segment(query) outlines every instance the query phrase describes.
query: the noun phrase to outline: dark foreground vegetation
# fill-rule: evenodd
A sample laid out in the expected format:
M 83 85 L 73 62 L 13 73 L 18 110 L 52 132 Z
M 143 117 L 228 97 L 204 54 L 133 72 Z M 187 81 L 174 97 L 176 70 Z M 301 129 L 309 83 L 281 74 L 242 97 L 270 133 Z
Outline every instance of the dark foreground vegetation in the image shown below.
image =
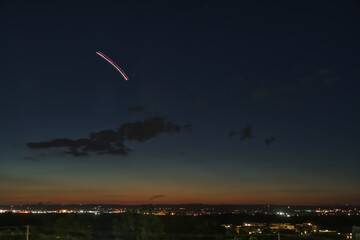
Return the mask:
M 167 216 L 141 215 L 128 213 L 115 215 L 115 214 L 90 215 L 70 214 L 9 214 L 0 214 L 0 240 L 26 240 L 26 226 L 29 225 L 29 240 L 118 240 L 125 239 L 134 240 L 157 239 L 161 240 L 194 239 L 216 239 L 223 240 L 238 239 L 263 240 L 278 239 L 278 236 L 271 231 L 265 231 L 261 234 L 251 235 L 244 231 L 237 232 L 234 228 L 226 228 L 221 225 L 226 224 L 240 225 L 245 222 L 263 222 L 267 223 L 286 222 L 294 224 L 299 223 L 310 222 L 319 226 L 324 229 L 335 230 L 339 232 L 351 232 L 352 225 L 360 225 L 360 217 L 356 216 L 318 216 L 283 218 L 278 216 L 260 215 L 255 216 L 247 215 L 223 215 L 201 216 Z M 292 239 L 347 239 L 342 235 L 334 235 L 314 234 L 310 236 L 303 237 L 296 233 L 286 232 L 280 232 L 281 240 Z

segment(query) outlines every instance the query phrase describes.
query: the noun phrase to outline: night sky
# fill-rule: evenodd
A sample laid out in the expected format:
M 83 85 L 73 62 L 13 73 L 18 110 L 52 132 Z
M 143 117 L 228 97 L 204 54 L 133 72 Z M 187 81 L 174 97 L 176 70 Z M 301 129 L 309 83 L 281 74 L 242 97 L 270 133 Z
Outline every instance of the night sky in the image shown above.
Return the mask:
M 354 1 L 124 1 L 9 1 L 0 2 L 1 53 L 0 64 L 0 204 L 41 203 L 47 204 L 94 203 L 110 204 L 181 203 L 230 204 L 360 204 L 360 116 L 359 112 L 360 98 L 360 1 Z M 119 65 L 130 78 L 127 82 L 114 67 L 97 55 L 96 51 L 103 52 Z

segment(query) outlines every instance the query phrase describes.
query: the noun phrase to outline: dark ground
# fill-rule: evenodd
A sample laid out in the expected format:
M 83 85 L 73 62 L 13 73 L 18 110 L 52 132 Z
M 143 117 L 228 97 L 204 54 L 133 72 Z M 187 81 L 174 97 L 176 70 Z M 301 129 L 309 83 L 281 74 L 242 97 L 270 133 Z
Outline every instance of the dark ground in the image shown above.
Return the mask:
M 230 214 L 206 216 L 158 216 L 148 215 L 126 214 L 113 215 L 113 214 L 92 215 L 68 214 L 10 214 L 0 214 L 0 240 L 5 239 L 14 240 L 25 239 L 26 226 L 30 224 L 30 240 L 35 239 L 45 240 L 56 239 L 102 240 L 121 239 L 213 239 L 251 239 L 256 240 L 277 239 L 277 235 L 269 231 L 268 233 L 255 236 L 250 236 L 246 233 L 237 233 L 232 229 L 225 229 L 221 224 L 228 224 L 239 225 L 245 222 L 264 222 L 269 223 L 282 222 L 286 222 L 294 224 L 299 223 L 310 222 L 316 225 L 323 229 L 335 230 L 342 233 L 351 232 L 352 225 L 360 225 L 360 216 L 311 216 L 284 218 L 278 216 L 262 215 L 236 215 Z M 307 239 L 345 239 L 344 236 L 326 235 L 320 234 L 305 238 Z M 281 232 L 281 239 L 305 239 L 295 233 L 285 232 Z

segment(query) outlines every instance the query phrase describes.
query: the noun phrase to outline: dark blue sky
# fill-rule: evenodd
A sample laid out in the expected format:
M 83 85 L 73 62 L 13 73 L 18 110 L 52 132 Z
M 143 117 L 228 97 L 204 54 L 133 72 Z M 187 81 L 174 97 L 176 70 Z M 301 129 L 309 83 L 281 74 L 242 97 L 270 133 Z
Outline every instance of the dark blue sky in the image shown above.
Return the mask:
M 360 3 L 356 1 L 207 1 L 186 2 L 160 1 L 155 2 L 109 1 L 41 2 L 3 1 L 0 5 L 1 46 L 0 75 L 2 86 L 0 90 L 1 131 L 0 142 L 0 203 L 31 203 L 35 202 L 68 203 L 102 202 L 107 203 L 263 203 L 286 204 L 360 204 L 359 186 L 360 126 L 359 104 L 360 54 Z M 130 148 L 130 152 L 113 152 L 114 141 L 103 138 L 101 147 L 90 135 L 101 137 L 99 131 L 112 129 L 121 149 Z M 113 59 L 129 76 L 130 80 L 126 82 L 112 66 L 94 53 L 100 50 Z M 153 125 L 145 124 L 150 118 L 165 126 L 152 135 Z M 134 112 L 127 109 L 144 105 L 144 111 Z M 249 125 L 251 137 L 240 140 Z M 53 139 L 66 139 L 58 147 L 54 147 Z M 149 200 L 154 195 L 165 195 L 160 199 Z M 86 144 L 79 144 L 78 138 L 86 138 Z M 275 140 L 268 144 L 264 142 L 273 136 Z M 235 136 L 227 137 L 231 131 L 235 131 Z M 192 125 L 189 132 L 184 125 Z

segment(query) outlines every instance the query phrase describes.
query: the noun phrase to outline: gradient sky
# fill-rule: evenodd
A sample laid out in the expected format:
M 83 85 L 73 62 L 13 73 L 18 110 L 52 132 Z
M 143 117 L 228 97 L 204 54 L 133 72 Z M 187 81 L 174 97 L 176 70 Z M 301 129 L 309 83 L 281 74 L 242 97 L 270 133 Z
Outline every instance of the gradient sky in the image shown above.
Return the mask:
M 0 204 L 39 203 L 116 203 L 123 204 L 164 203 L 315 204 L 360 204 L 360 139 L 359 89 L 360 71 L 360 1 L 145 1 L 55 1 L 8 1 L 0 2 L 1 53 L 0 64 L 0 133 Z M 152 117 L 159 117 L 182 129 L 178 132 L 162 131 L 141 141 L 125 139 L 124 144 L 133 150 L 127 154 L 87 152 L 87 156 L 73 156 L 66 147 L 33 148 L 27 143 L 40 143 L 49 144 L 51 140 L 62 138 L 70 139 L 89 138 L 90 133 L 113 129 Z M 131 80 L 126 81 L 111 65 L 95 54 L 100 50 L 121 66 Z M 253 137 L 241 140 L 241 131 L 250 125 Z M 268 144 L 264 142 L 273 136 L 275 140 Z M 235 131 L 235 136 L 229 137 L 230 131 Z M 191 124 L 191 131 L 183 126 Z M 140 111 L 130 111 L 135 106 Z

